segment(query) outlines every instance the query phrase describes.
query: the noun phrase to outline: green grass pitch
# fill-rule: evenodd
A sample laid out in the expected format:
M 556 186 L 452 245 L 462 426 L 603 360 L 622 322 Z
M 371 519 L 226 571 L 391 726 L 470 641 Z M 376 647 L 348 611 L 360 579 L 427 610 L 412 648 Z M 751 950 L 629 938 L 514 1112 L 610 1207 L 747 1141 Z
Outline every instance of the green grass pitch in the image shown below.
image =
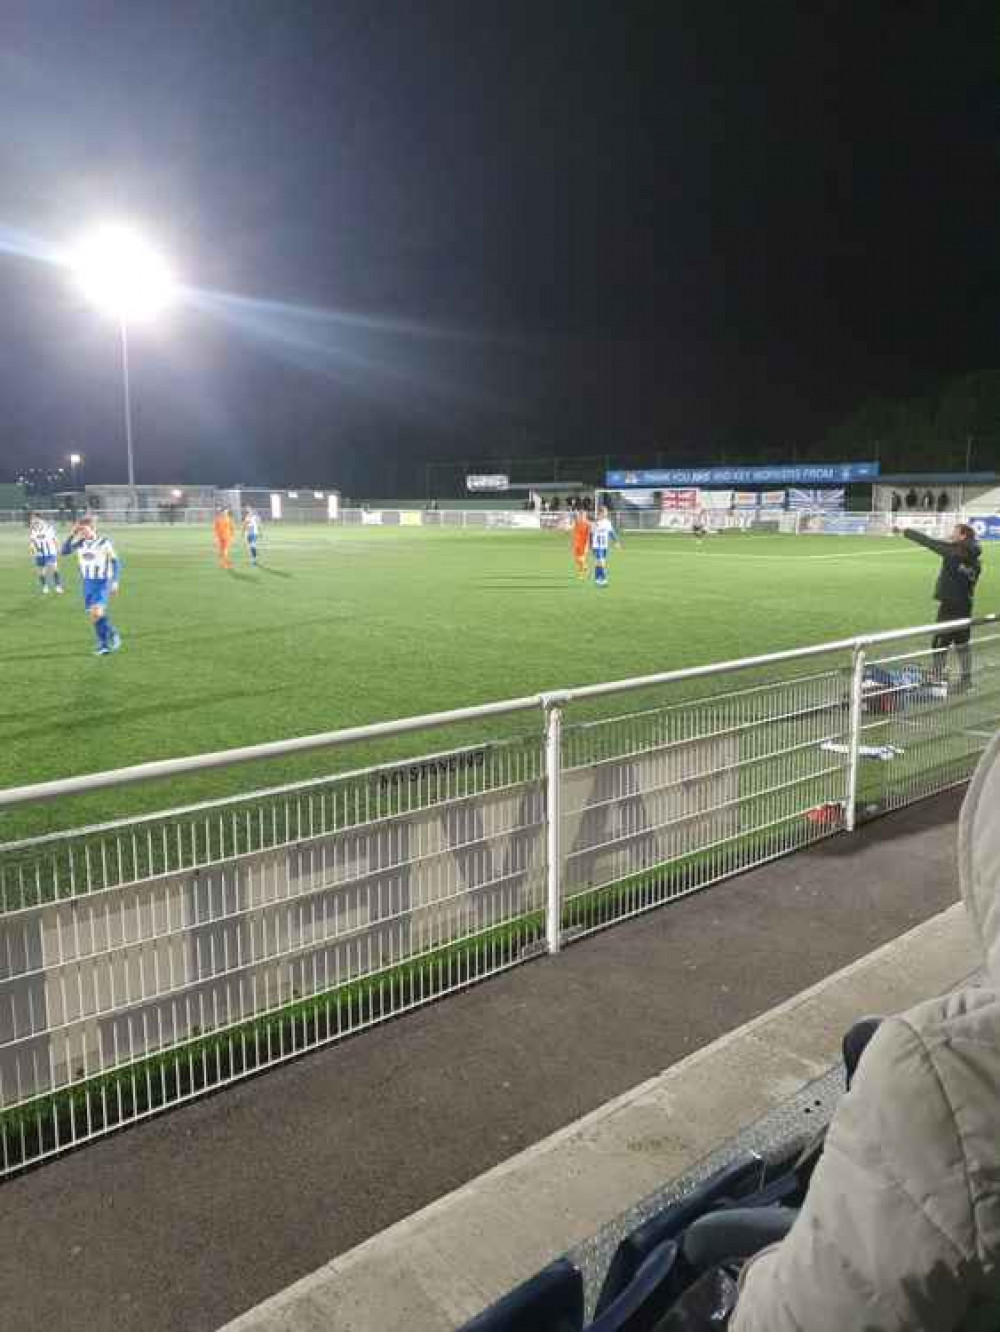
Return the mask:
M 125 645 L 114 657 L 96 658 L 93 632 L 83 610 L 74 561 L 62 559 L 65 596 L 40 596 L 23 529 L 0 528 L 0 605 L 4 630 L 0 653 L 0 787 L 280 738 L 779 649 L 931 620 L 937 559 L 907 543 L 880 539 L 729 534 L 709 538 L 701 548 L 691 537 L 657 533 L 626 535 L 624 548 L 612 555 L 610 585 L 602 589 L 574 578 L 567 534 L 270 526 L 264 531 L 261 568 L 252 569 L 241 545 L 232 572 L 217 568 L 209 527 L 109 529 L 124 564 L 122 588 L 111 609 Z M 84 816 L 98 818 L 353 765 L 369 756 L 356 750 L 333 761 L 328 754 L 190 779 L 84 798 Z M 0 817 L 0 839 L 53 826 L 54 813 L 43 808 Z M 406 752 L 443 748 L 442 736 L 423 735 Z M 992 610 L 993 574 L 987 569 L 978 603 Z

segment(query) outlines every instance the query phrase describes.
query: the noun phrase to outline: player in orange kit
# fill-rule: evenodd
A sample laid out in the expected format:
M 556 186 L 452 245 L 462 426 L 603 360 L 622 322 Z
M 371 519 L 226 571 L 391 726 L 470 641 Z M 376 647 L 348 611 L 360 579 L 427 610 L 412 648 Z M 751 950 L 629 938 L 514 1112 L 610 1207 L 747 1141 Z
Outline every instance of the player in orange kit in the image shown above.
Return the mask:
M 216 513 L 213 525 L 220 566 L 226 569 L 231 569 L 230 550 L 234 534 L 234 524 L 228 508 L 221 508 Z
M 577 513 L 572 529 L 572 550 L 578 578 L 582 580 L 587 579 L 589 562 L 591 527 L 590 521 L 585 511 L 581 509 Z

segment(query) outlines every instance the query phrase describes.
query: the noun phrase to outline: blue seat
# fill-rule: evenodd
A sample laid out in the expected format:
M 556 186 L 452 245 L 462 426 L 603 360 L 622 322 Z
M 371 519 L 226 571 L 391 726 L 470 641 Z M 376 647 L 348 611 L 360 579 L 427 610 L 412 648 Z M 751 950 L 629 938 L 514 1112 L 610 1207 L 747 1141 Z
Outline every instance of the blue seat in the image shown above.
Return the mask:
M 800 1214 L 797 1208 L 777 1205 L 747 1207 L 727 1207 L 712 1210 L 704 1214 L 689 1227 L 680 1241 L 681 1257 L 679 1261 L 687 1271 L 683 1273 L 685 1281 L 716 1267 L 739 1263 L 755 1255 L 765 1248 L 784 1240 Z
M 650 1332 L 674 1301 L 674 1270 L 678 1257 L 678 1246 L 674 1241 L 669 1241 L 654 1248 L 644 1260 L 632 1279 L 595 1319 L 586 1332 Z
M 461 1328 L 459 1332 L 580 1332 L 583 1324 L 583 1285 L 580 1271 L 569 1259 L 560 1258 L 512 1290 Z
M 596 1305 L 596 1315 L 600 1315 L 632 1281 L 646 1257 L 667 1240 L 677 1240 L 691 1223 L 712 1208 L 734 1202 L 759 1188 L 762 1180 L 764 1165 L 758 1158 L 748 1158 L 720 1170 L 683 1199 L 668 1206 L 639 1226 L 620 1243 L 613 1257 Z
M 779 1206 L 798 1208 L 801 1204 L 804 1197 L 804 1191 L 801 1180 L 793 1171 L 787 1171 L 757 1190 L 742 1198 L 727 1200 L 718 1206 L 720 1211 L 730 1207 L 738 1207 L 743 1209 Z

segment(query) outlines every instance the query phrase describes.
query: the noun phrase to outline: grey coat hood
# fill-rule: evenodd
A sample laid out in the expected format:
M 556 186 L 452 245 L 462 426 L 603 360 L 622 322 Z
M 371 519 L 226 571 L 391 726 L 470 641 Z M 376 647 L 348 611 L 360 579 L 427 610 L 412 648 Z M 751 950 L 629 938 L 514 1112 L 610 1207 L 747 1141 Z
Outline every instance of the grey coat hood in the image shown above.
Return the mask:
M 1000 731 L 989 745 L 975 773 L 964 804 L 959 829 L 959 873 L 962 896 L 984 956 L 990 984 L 1000 990 Z
M 800 1213 L 786 1239 L 746 1265 L 731 1332 L 994 1332 L 1000 1329 L 1000 734 L 988 746 L 967 793 L 959 828 L 959 871 L 964 901 L 987 967 L 988 984 L 934 997 L 883 1023 L 865 1051 L 851 1089 L 838 1106 Z

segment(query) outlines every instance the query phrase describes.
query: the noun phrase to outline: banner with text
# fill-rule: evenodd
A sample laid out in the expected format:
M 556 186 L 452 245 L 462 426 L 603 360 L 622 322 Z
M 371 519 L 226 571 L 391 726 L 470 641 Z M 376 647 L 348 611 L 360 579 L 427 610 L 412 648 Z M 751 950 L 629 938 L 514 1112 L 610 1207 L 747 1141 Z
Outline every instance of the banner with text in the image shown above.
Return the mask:
M 804 485 L 821 486 L 871 482 L 878 478 L 880 469 L 879 462 L 857 463 L 801 464 L 737 467 L 721 466 L 627 471 L 613 470 L 606 473 L 605 485 L 610 488 L 638 487 L 662 487 L 762 485 Z
M 980 540 L 993 540 L 1000 541 L 1000 515 L 989 515 L 985 516 L 978 516 L 970 518 L 970 523 Z
M 661 507 L 665 510 L 683 510 L 688 511 L 697 509 L 699 505 L 699 492 L 697 488 L 664 489 L 661 494 Z
M 927 534 L 943 538 L 947 536 L 954 524 L 954 517 L 950 515 L 939 515 L 935 512 L 913 513 L 907 512 L 903 515 L 897 515 L 897 523 L 900 528 L 909 527 Z
M 825 533 L 835 535 L 868 535 L 870 527 L 870 515 L 858 514 L 835 513 L 831 512 L 824 515 L 821 520 L 822 525 L 821 530 Z
M 535 511 L 487 511 L 484 516 L 486 528 L 518 529 L 539 529 L 541 525 L 541 514 Z

